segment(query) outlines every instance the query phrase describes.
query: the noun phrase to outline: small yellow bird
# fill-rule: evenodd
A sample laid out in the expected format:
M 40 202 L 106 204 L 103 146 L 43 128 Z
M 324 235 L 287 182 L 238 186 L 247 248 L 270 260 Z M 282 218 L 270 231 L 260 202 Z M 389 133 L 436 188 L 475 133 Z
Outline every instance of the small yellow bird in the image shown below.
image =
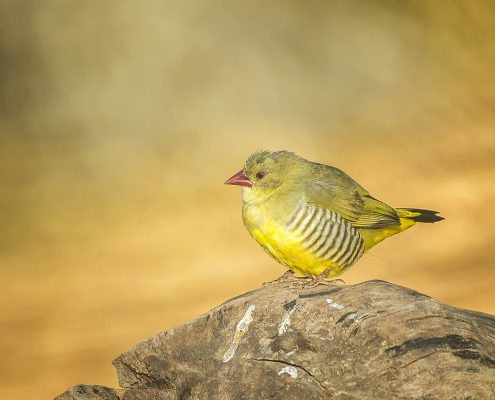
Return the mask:
M 250 156 L 242 169 L 224 183 L 242 186 L 242 212 L 244 224 L 251 235 L 269 255 L 289 269 L 280 279 L 312 277 L 312 284 L 324 283 L 324 279 L 337 276 L 354 263 L 367 251 L 386 238 L 410 228 L 417 222 L 433 223 L 444 219 L 436 211 L 408 208 L 393 208 L 375 198 L 345 173 L 337 168 L 309 161 L 293 153 L 285 151 L 261 151 Z

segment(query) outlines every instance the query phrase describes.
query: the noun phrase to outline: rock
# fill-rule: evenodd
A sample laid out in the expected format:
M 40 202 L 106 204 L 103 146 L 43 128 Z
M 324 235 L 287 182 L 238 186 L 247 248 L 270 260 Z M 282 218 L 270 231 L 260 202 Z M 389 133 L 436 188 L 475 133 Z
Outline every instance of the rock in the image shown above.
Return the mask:
M 119 400 L 120 398 L 115 389 L 111 389 L 100 385 L 76 385 L 59 396 L 55 399 L 62 400 Z
M 61 395 L 58 399 L 158 400 L 215 399 L 478 399 L 495 398 L 495 316 L 450 307 L 412 290 L 381 281 L 371 281 L 352 286 L 322 286 L 312 289 L 296 289 L 274 284 L 236 297 L 185 325 L 159 333 L 118 357 L 114 362 L 122 389 L 118 391 L 100 387 L 101 395 L 90 391 L 88 386 L 80 393 L 76 393 L 78 386 Z

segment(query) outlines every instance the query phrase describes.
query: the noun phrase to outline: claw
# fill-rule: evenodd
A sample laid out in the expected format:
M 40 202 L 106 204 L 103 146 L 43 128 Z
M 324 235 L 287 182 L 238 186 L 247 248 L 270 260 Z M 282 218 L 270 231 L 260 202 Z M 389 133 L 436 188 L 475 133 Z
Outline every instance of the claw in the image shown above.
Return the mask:
M 326 280 L 326 279 L 321 280 L 313 279 L 312 281 L 307 283 L 308 284 L 303 286 L 310 288 L 317 287 L 318 285 L 333 286 L 340 285 L 338 284 L 346 285 L 345 281 L 341 279 Z
M 312 288 L 316 287 L 320 285 L 333 286 L 340 284 L 346 285 L 345 281 L 339 279 L 327 280 L 326 277 L 330 273 L 331 269 L 326 269 L 320 274 L 316 276 L 308 277 L 296 277 L 292 271 L 288 270 L 281 276 L 273 281 L 265 282 L 261 285 L 264 287 L 274 284 L 281 283 L 285 283 L 284 287 L 289 288 Z
M 325 269 L 322 273 L 318 275 L 313 277 L 310 282 L 305 283 L 304 282 L 302 286 L 306 288 L 313 288 L 318 286 L 319 285 L 334 286 L 340 283 L 344 285 L 346 284 L 342 279 L 338 279 L 328 280 L 326 278 L 330 272 L 331 270 L 329 269 Z
M 302 280 L 306 280 L 309 278 L 303 277 L 296 277 L 292 271 L 291 270 L 287 270 L 283 275 L 273 281 L 265 282 L 262 285 L 263 288 L 272 284 L 283 283 L 281 282 L 286 283 L 292 281 L 292 284 L 296 284 Z M 289 285 L 284 287 L 290 287 L 291 285 L 290 283 Z

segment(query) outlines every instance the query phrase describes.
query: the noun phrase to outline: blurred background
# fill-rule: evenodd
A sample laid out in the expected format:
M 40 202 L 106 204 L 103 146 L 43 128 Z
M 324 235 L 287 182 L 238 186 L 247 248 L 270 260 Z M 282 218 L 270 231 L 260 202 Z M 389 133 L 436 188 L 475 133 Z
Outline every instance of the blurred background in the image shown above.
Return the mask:
M 0 399 L 50 398 L 77 383 L 118 384 L 110 360 L 139 341 L 195 317 L 222 302 L 280 276 L 285 271 L 261 250 L 242 225 L 240 190 L 222 183 L 241 168 L 248 155 L 257 149 L 292 150 L 309 159 L 342 168 L 378 198 L 394 206 L 439 209 L 447 221 L 433 225 L 420 225 L 380 244 L 342 277 L 351 285 L 369 279 L 383 279 L 418 290 L 454 306 L 494 313 L 495 165 L 495 4 L 490 1 L 276 1 L 272 2 L 180 1 L 36 1 L 0 0 L 0 327 Z

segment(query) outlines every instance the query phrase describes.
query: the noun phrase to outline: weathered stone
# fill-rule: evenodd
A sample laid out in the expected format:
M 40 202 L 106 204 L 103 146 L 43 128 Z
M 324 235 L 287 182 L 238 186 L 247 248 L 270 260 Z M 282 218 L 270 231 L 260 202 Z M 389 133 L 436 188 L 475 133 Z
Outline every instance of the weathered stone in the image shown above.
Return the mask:
M 76 385 L 62 394 L 57 396 L 55 400 L 120 400 L 120 398 L 116 391 L 116 390 L 106 387 L 98 385 Z
M 319 287 L 312 289 L 285 288 L 281 285 L 273 285 L 236 297 L 195 320 L 152 337 L 114 360 L 122 391 L 114 394 L 121 399 L 327 399 L 476 399 L 495 398 L 495 317 L 480 313 L 453 308 L 412 290 L 379 281 L 372 281 L 353 286 Z M 73 397 L 60 397 L 60 399 L 114 399 L 110 397 Z

